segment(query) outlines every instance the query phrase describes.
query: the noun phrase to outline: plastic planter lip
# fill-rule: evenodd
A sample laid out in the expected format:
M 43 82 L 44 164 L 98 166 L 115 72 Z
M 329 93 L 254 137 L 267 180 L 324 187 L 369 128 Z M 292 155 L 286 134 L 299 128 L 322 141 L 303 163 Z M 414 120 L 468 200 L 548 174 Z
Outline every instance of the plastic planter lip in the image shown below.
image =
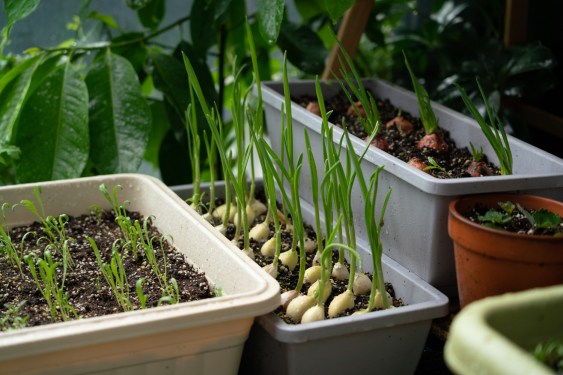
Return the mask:
M 497 192 L 509 192 L 528 193 L 563 200 L 563 160 L 510 136 L 514 162 L 514 174 L 509 176 L 474 177 L 444 180 L 433 177 L 374 147 L 369 148 L 362 163 L 363 175 L 370 175 L 379 164 L 385 167 L 378 178 L 383 191 L 388 185 L 394 189 L 389 202 L 386 222 L 392 230 L 384 231 L 382 238 L 385 254 L 445 293 L 453 296 L 457 295 L 456 278 L 452 242 L 447 233 L 448 205 L 453 198 L 464 195 Z M 440 127 L 448 131 L 459 147 L 466 147 L 471 142 L 478 147 L 482 145 L 484 152 L 492 162 L 497 163 L 496 157 L 478 125 L 473 119 L 433 102 Z M 315 155 L 322 155 L 322 145 L 320 134 L 322 120 L 296 103 L 292 103 L 292 116 L 295 156 L 305 151 L 305 144 L 302 136 L 304 129 L 308 132 Z M 281 110 L 284 100 L 282 82 L 262 82 L 262 88 L 268 135 L 275 151 L 279 151 L 281 140 Z M 365 79 L 364 84 L 377 96 L 389 100 L 396 106 L 417 116 L 419 111 L 414 93 L 383 81 Z M 315 81 L 296 81 L 289 84 L 290 92 L 293 97 L 302 95 L 315 96 Z M 340 84 L 333 82 L 322 82 L 325 100 L 340 91 Z M 305 187 L 310 183 L 308 175 L 303 175 L 299 193 L 304 200 L 311 203 L 312 197 Z M 365 148 L 365 141 L 351 136 L 353 145 L 357 152 Z M 360 230 L 357 234 L 357 240 L 360 245 L 367 246 L 367 235 Z M 343 134 L 342 129 L 334 127 L 334 142 L 338 142 Z M 353 212 L 364 212 L 359 199 L 353 203 Z M 317 158 L 317 171 L 322 172 L 321 158 Z M 360 190 L 356 183 L 352 196 L 359 195 Z M 303 170 L 308 170 L 308 161 L 304 157 Z M 355 219 L 359 223 L 361 216 Z
M 157 179 L 139 174 L 119 174 L 58 181 L 0 187 L 0 201 L 14 203 L 24 199 L 33 199 L 33 188 L 38 185 L 42 188 L 42 199 L 47 214 L 56 215 L 63 213 L 74 215 L 88 213 L 89 205 L 96 204 L 103 209 L 109 209 L 109 205 L 97 188 L 103 181 L 110 189 L 116 184 L 122 185 L 123 189 L 118 193 L 121 200 L 131 201 L 128 209 L 140 212 L 144 215 L 155 215 L 154 225 L 163 233 L 171 235 L 176 249 L 184 254 L 189 262 L 204 272 L 212 285 L 221 286 L 224 295 L 220 297 L 143 310 L 118 313 L 104 316 L 27 328 L 10 332 L 0 333 L 0 366 L 17 361 L 26 361 L 25 357 L 48 355 L 58 362 L 53 369 L 46 367 L 43 371 L 55 371 L 65 360 L 64 352 L 83 347 L 97 347 L 125 340 L 138 343 L 147 337 L 173 335 L 175 331 L 188 332 L 197 332 L 203 327 L 214 327 L 231 326 L 231 332 L 214 331 L 212 336 L 205 336 L 197 346 L 190 342 L 189 334 L 182 338 L 183 346 L 196 352 L 186 353 L 173 344 L 171 351 L 178 350 L 183 353 L 176 356 L 196 356 L 209 350 L 219 351 L 237 345 L 242 346 L 254 317 L 274 310 L 279 304 L 279 285 L 259 267 L 244 256 L 228 241 L 214 231 L 209 224 Z M 33 217 L 22 208 L 8 214 L 8 223 L 15 226 L 33 222 Z M 149 351 L 147 358 L 137 358 L 131 363 L 132 353 L 122 354 L 126 363 L 118 366 L 142 365 L 143 361 L 156 361 Z M 105 358 L 102 354 L 93 354 L 102 367 Z M 234 373 L 238 364 L 237 357 L 224 359 L 233 362 Z M 89 371 L 99 371 L 94 363 Z M 145 349 L 150 350 L 151 343 L 147 341 Z M 200 367 L 189 367 L 185 368 L 196 370 Z M 108 358 L 117 357 L 114 352 Z
M 516 293 L 508 293 L 500 296 L 490 297 L 470 304 L 459 313 L 453 321 L 445 348 L 445 357 L 448 367 L 457 374 L 471 375 L 484 373 L 494 375 L 555 374 L 537 360 L 529 353 L 541 340 L 562 339 L 563 325 L 561 314 L 563 307 L 563 285 L 545 288 L 538 288 Z
M 456 179 L 439 179 L 410 166 L 401 160 L 375 147 L 371 147 L 365 157 L 367 161 L 378 165 L 383 163 L 386 171 L 404 179 L 415 178 L 414 184 L 423 192 L 438 195 L 453 196 L 492 191 L 504 191 L 511 183 L 518 182 L 518 189 L 531 189 L 549 187 L 563 188 L 563 160 L 509 135 L 509 141 L 512 147 L 515 174 L 506 176 L 472 177 Z M 439 120 L 439 126 L 451 132 L 455 129 L 453 136 L 459 147 L 469 147 L 469 141 L 481 146 L 491 161 L 498 164 L 496 156 L 474 120 L 441 104 L 431 102 Z M 412 92 L 381 80 L 365 79 L 364 83 L 375 91 L 376 95 L 390 99 L 391 103 L 417 116 L 419 111 L 416 98 Z M 284 101 L 283 94 L 283 86 L 281 82 L 263 82 L 262 89 L 264 101 L 278 110 Z M 292 115 L 294 119 L 320 134 L 321 118 L 311 113 L 296 103 L 292 103 Z M 311 80 L 290 82 L 291 95 L 299 95 L 303 93 L 315 95 L 315 82 Z M 325 100 L 340 90 L 340 86 L 337 82 L 327 81 L 321 83 L 329 94 L 325 94 Z M 356 137 L 351 137 L 356 151 L 363 150 L 366 142 Z M 342 128 L 334 127 L 334 139 L 340 139 L 343 133 Z M 530 164 L 530 153 L 536 162 L 541 159 L 541 163 Z M 267 128 L 270 132 L 276 124 L 272 124 Z M 476 135 L 478 139 L 473 139 L 470 135 Z M 479 183 L 479 189 L 472 185 Z M 468 129 L 457 129 L 464 126 Z

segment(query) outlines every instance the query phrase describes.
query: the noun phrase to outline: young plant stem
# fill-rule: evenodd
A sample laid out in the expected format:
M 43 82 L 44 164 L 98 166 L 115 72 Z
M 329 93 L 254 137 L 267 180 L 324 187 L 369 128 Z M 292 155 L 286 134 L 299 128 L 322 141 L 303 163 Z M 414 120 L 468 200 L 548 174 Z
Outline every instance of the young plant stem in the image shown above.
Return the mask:
M 378 187 L 378 178 L 379 174 L 383 168 L 383 166 L 378 167 L 371 177 L 369 187 L 361 169 L 361 163 L 367 151 L 367 146 L 360 156 L 356 155 L 348 132 L 345 133 L 347 148 L 358 174 L 358 181 L 365 201 L 364 210 L 364 217 L 366 225 L 366 232 L 368 236 L 372 258 L 373 268 L 373 272 L 372 285 L 370 297 L 370 305 L 373 309 L 373 300 L 375 296 L 375 286 L 377 286 L 382 298 L 384 308 L 388 308 L 390 305 L 387 295 L 382 270 L 381 259 L 382 255 L 381 230 L 383 223 L 383 219 L 391 192 L 390 186 L 387 193 L 380 213 L 379 220 L 375 222 L 376 202 Z
M 438 128 L 438 123 L 431 105 L 431 101 L 429 96 L 425 88 L 421 85 L 416 77 L 413 72 L 410 66 L 407 58 L 405 53 L 403 52 L 405 64 L 409 73 L 415 92 L 418 101 L 421 120 L 426 134 L 432 134 L 437 132 Z
M 479 111 L 468 96 L 465 90 L 460 86 L 455 84 L 467 108 L 479 125 L 483 133 L 489 142 L 498 158 L 502 175 L 508 175 L 512 174 L 513 164 L 513 159 L 511 150 L 502 121 L 500 119 L 497 112 L 492 110 L 490 106 L 487 98 L 478 80 L 476 81 L 481 95 L 485 105 L 488 118 L 488 123 L 481 115 Z

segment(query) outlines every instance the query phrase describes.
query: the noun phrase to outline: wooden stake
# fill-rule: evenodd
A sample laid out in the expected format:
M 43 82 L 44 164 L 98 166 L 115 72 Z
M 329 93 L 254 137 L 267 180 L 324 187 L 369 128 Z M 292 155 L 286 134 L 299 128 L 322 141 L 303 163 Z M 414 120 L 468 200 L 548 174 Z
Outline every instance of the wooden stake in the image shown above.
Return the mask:
M 355 56 L 359 42 L 369 19 L 370 14 L 376 0 L 357 0 L 355 4 L 347 11 L 344 17 L 337 36 L 343 47 L 352 59 Z M 324 71 L 322 75 L 322 79 L 329 79 L 335 77 L 341 77 L 339 57 L 340 53 L 339 45 L 335 43 L 330 54 Z M 349 67 L 345 66 L 343 69 L 348 72 Z M 340 57 L 344 60 L 343 56 Z

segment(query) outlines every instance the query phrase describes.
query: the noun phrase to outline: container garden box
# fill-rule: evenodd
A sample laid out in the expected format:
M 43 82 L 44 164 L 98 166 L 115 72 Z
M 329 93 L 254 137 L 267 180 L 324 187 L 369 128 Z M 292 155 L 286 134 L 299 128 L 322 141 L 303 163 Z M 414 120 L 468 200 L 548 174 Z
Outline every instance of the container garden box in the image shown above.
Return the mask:
M 549 340 L 563 341 L 563 320 L 560 315 L 563 310 L 563 285 L 534 289 L 487 298 L 470 304 L 457 315 L 453 321 L 445 347 L 445 359 L 448 366 L 454 373 L 467 375 L 476 374 L 506 375 L 543 374 L 555 374 L 555 372 L 535 359 L 531 354 L 537 344 Z
M 454 253 L 460 304 L 462 308 L 471 302 L 485 297 L 539 287 L 563 284 L 563 236 L 557 236 L 522 234 L 491 228 L 470 220 L 466 216 L 478 205 L 491 209 L 496 208 L 500 209 L 498 202 L 510 202 L 520 205 L 528 210 L 546 209 L 563 217 L 563 202 L 531 195 L 501 194 L 481 194 L 456 199 L 450 203 L 448 229 L 454 244 Z
M 412 374 L 415 370 L 423 350 L 432 320 L 447 315 L 449 311 L 447 297 L 393 260 L 383 255 L 383 269 L 386 282 L 392 283 L 397 297 L 402 299 L 407 306 L 355 316 L 343 317 L 310 323 L 293 325 L 286 323 L 274 313 L 266 314 L 257 318 L 244 349 L 240 372 L 244 374 L 293 374 L 316 373 L 348 373 L 352 368 L 356 371 L 401 374 Z M 313 207 L 303 201 L 302 208 L 303 217 L 306 223 L 314 223 Z M 189 184 L 171 188 L 183 199 L 191 197 L 192 188 Z M 365 271 L 372 271 L 366 266 L 371 264 L 371 256 L 365 247 L 358 247 Z M 220 197 L 224 192 L 224 183 L 216 185 L 217 193 Z M 202 186 L 202 191 L 207 191 L 208 186 Z
M 119 198 L 130 202 L 128 209 L 139 212 L 144 216 L 155 215 L 154 225 L 164 234 L 171 235 L 176 249 L 184 254 L 188 262 L 205 273 L 211 285 L 220 286 L 224 296 L 210 299 L 46 325 L 0 333 L 0 367 L 3 374 L 42 374 L 117 373 L 121 374 L 160 373 L 237 374 L 243 346 L 255 317 L 273 310 L 279 305 L 279 287 L 276 282 L 253 263 L 240 254 L 230 243 L 210 229 L 208 224 L 187 206 L 172 192 L 158 180 L 143 175 L 123 174 L 42 183 L 0 187 L 0 201 L 5 202 L 18 202 L 23 199 L 32 199 L 34 185 L 42 186 L 42 198 L 47 215 L 79 215 L 88 213 L 90 205 L 95 204 L 104 209 L 110 209 L 109 204 L 97 188 L 103 182 L 110 189 L 117 184 L 124 186 Z M 35 218 L 25 209 L 17 209 L 7 217 L 12 226 L 30 224 Z
M 379 176 L 381 191 L 385 191 L 387 186 L 391 186 L 393 190 L 387 211 L 382 239 L 385 253 L 429 283 L 450 295 L 455 295 L 456 281 L 452 243 L 447 234 L 448 203 L 454 198 L 461 195 L 501 191 L 526 192 L 563 200 L 563 160 L 544 152 L 513 137 L 509 137 L 514 159 L 514 174 L 509 176 L 478 177 L 444 180 L 435 178 L 374 147 L 370 147 L 362 163 L 363 174 L 370 176 L 378 165 L 386 167 Z M 498 164 L 498 160 L 476 122 L 472 119 L 433 102 L 433 107 L 441 128 L 449 131 L 451 137 L 459 147 L 468 147 L 470 141 L 478 147 L 482 145 L 485 153 L 491 161 Z M 296 103 L 292 103 L 292 113 L 295 155 L 306 152 L 302 129 L 307 129 L 315 155 L 322 155 L 321 119 Z M 268 135 L 275 151 L 279 152 L 281 132 L 281 110 L 284 99 L 282 82 L 263 82 L 262 88 Z M 365 80 L 364 85 L 378 97 L 390 100 L 392 104 L 416 116 L 419 112 L 416 97 L 413 93 L 380 80 Z M 304 95 L 315 97 L 315 81 L 297 81 L 289 84 L 292 97 Z M 299 194 L 307 201 L 311 203 L 310 177 L 304 173 Z M 340 90 L 339 83 L 326 83 L 322 85 L 325 101 Z M 355 137 L 351 138 L 357 153 L 365 149 L 365 142 Z M 360 245 L 367 247 L 367 235 L 360 229 L 357 234 Z M 333 141 L 338 142 L 343 134 L 342 129 L 335 127 Z M 363 212 L 363 202 L 358 200 L 354 203 L 354 212 Z M 357 182 L 352 196 L 361 196 Z M 310 170 L 305 156 L 303 170 Z M 317 168 L 320 174 L 323 167 L 319 164 Z M 362 217 L 358 216 L 354 220 L 361 221 Z

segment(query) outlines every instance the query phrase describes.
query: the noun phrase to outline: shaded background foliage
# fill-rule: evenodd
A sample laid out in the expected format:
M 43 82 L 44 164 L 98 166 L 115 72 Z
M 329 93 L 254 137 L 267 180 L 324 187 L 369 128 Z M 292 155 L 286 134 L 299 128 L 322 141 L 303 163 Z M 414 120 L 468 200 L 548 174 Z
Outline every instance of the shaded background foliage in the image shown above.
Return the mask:
M 189 2 L 177 0 L 82 0 L 63 18 L 54 8 L 57 2 L 36 0 L 3 0 L 0 57 L 0 177 L 2 183 L 28 182 L 96 174 L 140 171 L 160 176 L 168 185 L 192 182 L 184 113 L 189 102 L 188 81 L 181 58 L 182 51 L 190 58 L 204 87 L 208 103 L 216 102 L 227 119 L 233 72 L 242 69 L 247 85 L 252 82 L 244 30 L 245 21 L 251 25 L 258 52 L 261 79 L 279 79 L 282 51 L 287 51 L 293 78 L 310 78 L 321 73 L 341 17 L 354 1 L 306 0 L 194 0 Z M 432 98 L 462 111 L 462 102 L 452 88 L 453 81 L 462 84 L 471 95 L 476 93 L 475 80 L 477 76 L 518 137 L 530 136 L 527 126 L 513 119 L 503 103 L 506 97 L 523 98 L 552 110 L 560 110 L 561 87 L 559 83 L 562 35 L 546 31 L 545 17 L 555 17 L 555 13 L 530 3 L 530 39 L 543 41 L 505 48 L 502 43 L 504 3 L 481 0 L 377 0 L 355 61 L 364 76 L 378 76 L 408 88 L 411 84 L 402 60 L 402 50 L 406 53 L 417 76 L 423 80 Z M 547 5 L 560 10 L 561 4 L 553 0 Z M 54 24 L 59 28 L 57 33 L 44 33 L 43 29 L 52 30 Z M 42 24 L 47 18 L 49 27 Z

